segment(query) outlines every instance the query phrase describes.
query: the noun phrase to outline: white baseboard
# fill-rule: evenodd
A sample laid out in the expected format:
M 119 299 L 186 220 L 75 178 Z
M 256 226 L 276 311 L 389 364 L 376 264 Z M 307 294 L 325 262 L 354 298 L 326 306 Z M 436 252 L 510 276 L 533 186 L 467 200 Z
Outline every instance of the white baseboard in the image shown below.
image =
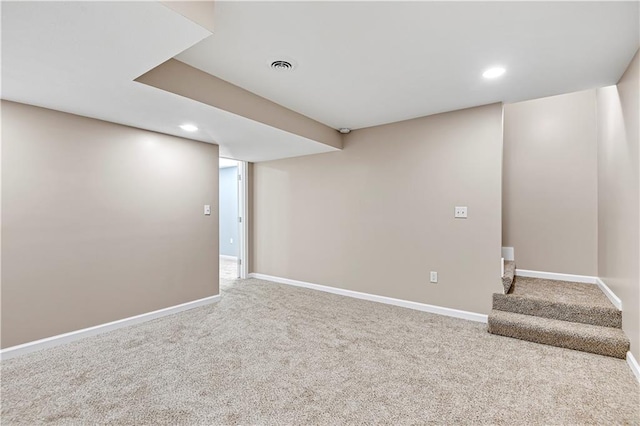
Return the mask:
M 514 248 L 512 247 L 502 247 L 502 258 L 507 261 L 513 261 L 515 258 L 514 252 Z
M 621 299 L 617 297 L 611 289 L 599 278 L 597 278 L 597 282 L 596 282 L 598 286 L 611 302 L 614 306 L 620 310 L 622 310 L 622 303 Z
M 238 257 L 234 256 L 224 255 L 220 255 L 218 256 L 222 259 L 228 260 L 237 261 Z
M 354 298 L 398 306 L 411 309 L 442 315 L 483 323 L 487 323 L 487 315 L 421 303 L 354 291 L 311 283 L 257 273 L 251 273 L 248 277 L 284 284 L 316 290 Z
M 516 276 L 526 277 L 539 278 L 554 280 L 576 282 L 592 284 L 597 284 L 597 277 L 589 276 L 566 274 L 527 270 L 520 269 L 516 269 Z
M 630 351 L 626 353 L 626 360 L 633 373 L 638 381 L 640 382 L 640 365 L 636 359 L 634 357 Z
M 36 351 L 72 342 L 87 337 L 93 336 L 117 329 L 144 322 L 198 307 L 216 302 L 220 299 L 220 295 L 212 296 L 146 313 L 95 326 L 38 340 L 10 347 L 0 350 L 0 359 L 5 360 Z

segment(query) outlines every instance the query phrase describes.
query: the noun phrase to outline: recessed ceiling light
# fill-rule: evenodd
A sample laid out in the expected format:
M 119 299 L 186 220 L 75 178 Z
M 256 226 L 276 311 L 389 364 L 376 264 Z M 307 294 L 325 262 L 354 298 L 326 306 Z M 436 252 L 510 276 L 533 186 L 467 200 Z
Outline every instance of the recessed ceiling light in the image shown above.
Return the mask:
M 192 124 L 184 124 L 179 127 L 183 130 L 190 132 L 194 132 L 198 130 L 198 127 Z
M 487 70 L 483 73 L 483 77 L 486 78 L 491 79 L 499 77 L 504 74 L 506 70 L 504 68 L 500 67 L 494 67 Z

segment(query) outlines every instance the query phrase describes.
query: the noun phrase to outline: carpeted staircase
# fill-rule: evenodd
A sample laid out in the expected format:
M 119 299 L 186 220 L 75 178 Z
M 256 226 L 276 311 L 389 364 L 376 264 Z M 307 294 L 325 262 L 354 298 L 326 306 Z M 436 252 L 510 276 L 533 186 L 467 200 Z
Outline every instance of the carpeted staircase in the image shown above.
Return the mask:
M 621 329 L 622 324 L 621 311 L 614 307 L 597 285 L 515 276 L 515 262 L 505 262 L 505 275 L 503 279 L 505 294 L 494 293 L 493 298 L 493 307 L 488 320 L 488 332 L 495 334 L 550 345 L 625 359 L 629 346 L 629 340 Z

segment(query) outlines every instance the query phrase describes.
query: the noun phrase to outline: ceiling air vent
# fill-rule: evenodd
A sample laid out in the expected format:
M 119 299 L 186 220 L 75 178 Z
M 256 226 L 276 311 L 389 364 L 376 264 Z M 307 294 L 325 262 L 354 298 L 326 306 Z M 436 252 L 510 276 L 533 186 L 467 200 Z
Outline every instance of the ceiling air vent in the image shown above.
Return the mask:
M 279 71 L 284 71 L 291 70 L 293 69 L 293 65 L 289 62 L 284 60 L 276 60 L 271 63 L 271 68 L 276 70 Z

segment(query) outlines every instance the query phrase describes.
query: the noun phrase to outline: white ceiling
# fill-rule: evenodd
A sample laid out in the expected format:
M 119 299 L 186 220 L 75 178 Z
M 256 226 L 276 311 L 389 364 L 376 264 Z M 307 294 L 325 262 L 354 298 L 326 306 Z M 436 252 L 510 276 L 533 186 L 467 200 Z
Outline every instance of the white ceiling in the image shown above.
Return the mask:
M 2 99 L 30 104 L 202 141 L 220 144 L 220 156 L 252 161 L 259 161 L 331 151 L 330 147 L 204 104 L 132 81 L 137 77 L 210 35 L 208 31 L 158 2 L 8 2 L 2 1 Z M 177 127 L 184 122 L 196 123 L 200 130 L 189 134 Z
M 614 84 L 638 47 L 638 2 L 615 3 L 577 2 L 449 2 L 216 2 L 215 35 L 158 2 L 2 2 L 2 98 L 221 145 L 220 156 L 251 161 L 259 161 L 333 151 L 325 145 L 132 80 L 177 54 L 176 58 L 333 127 L 358 128 L 498 101 L 510 102 Z M 276 72 L 267 67 L 271 59 L 290 58 L 298 65 L 292 73 Z M 482 70 L 497 63 L 507 68 L 506 75 L 490 82 L 481 77 Z M 186 122 L 198 124 L 199 132 L 189 134 L 177 127 Z
M 244 2 L 220 2 L 216 3 L 216 33 L 176 57 L 182 61 L 333 127 L 361 128 L 436 113 L 500 101 L 512 102 L 615 84 L 639 46 L 639 2 Z M 267 67 L 271 60 L 292 58 L 298 65 L 294 72 L 276 72 Z M 496 64 L 508 69 L 502 78 L 490 81 L 481 78 L 482 71 Z

